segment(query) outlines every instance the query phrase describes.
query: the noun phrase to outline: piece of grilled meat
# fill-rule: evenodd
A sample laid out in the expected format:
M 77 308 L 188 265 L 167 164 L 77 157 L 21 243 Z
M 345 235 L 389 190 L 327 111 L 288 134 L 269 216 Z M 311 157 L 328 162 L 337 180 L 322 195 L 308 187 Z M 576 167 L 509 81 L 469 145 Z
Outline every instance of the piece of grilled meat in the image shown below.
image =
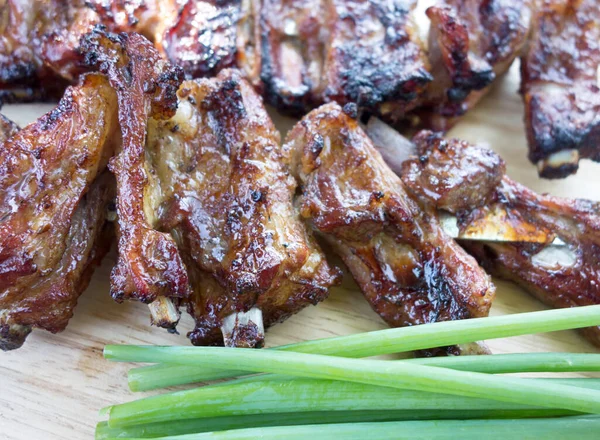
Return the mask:
M 76 50 L 81 36 L 92 29 L 97 22 L 96 14 L 87 6 L 85 0 L 42 0 L 38 1 L 20 0 L 5 0 L 0 3 L 0 97 L 3 102 L 37 100 L 59 97 L 69 83 L 74 81 L 82 71 L 77 62 L 79 58 Z
M 344 261 L 375 311 L 392 327 L 484 316 L 488 314 L 495 291 L 490 279 L 471 257 L 443 231 L 432 208 L 418 203 L 406 193 L 402 182 L 385 163 L 357 121 L 349 116 L 336 104 L 331 103 L 313 111 L 300 121 L 288 136 L 286 147 L 293 156 L 294 169 L 303 186 L 300 204 L 301 214 L 319 233 L 324 235 Z
M 418 155 L 404 163 L 401 172 L 402 179 L 411 192 L 432 206 L 457 213 L 460 229 L 485 226 L 485 217 L 502 213 L 507 225 L 519 236 L 530 233 L 548 238 L 545 244 L 467 241 L 461 241 L 461 245 L 477 258 L 491 273 L 514 281 L 545 303 L 553 307 L 567 307 L 600 304 L 600 203 L 577 199 L 563 199 L 535 193 L 505 176 L 503 166 L 495 166 L 492 173 L 489 167 L 491 163 L 502 163 L 501 159 L 493 152 L 456 139 L 443 139 L 441 135 L 422 131 L 413 139 L 417 146 Z M 600 327 L 583 329 L 584 335 L 594 344 L 600 346 Z M 551 243 L 558 237 L 567 246 L 556 246 Z
M 179 314 L 170 298 L 186 298 L 189 293 L 189 282 L 186 270 L 173 238 L 167 233 L 157 230 L 158 222 L 156 210 L 161 200 L 161 193 L 155 170 L 145 149 L 148 125 L 151 119 L 166 120 L 175 114 L 177 103 L 176 92 L 183 75 L 180 69 L 165 62 L 148 40 L 138 34 L 113 34 L 97 29 L 84 37 L 80 49 L 90 67 L 96 67 L 107 76 L 118 97 L 118 117 L 121 129 L 122 145 L 110 162 L 109 169 L 115 174 L 117 185 L 118 241 L 119 257 L 111 275 L 111 294 L 115 300 L 135 299 L 151 305 L 152 320 L 155 325 L 171 329 L 178 323 Z
M 540 176 L 547 178 L 561 178 L 577 172 L 580 158 L 587 158 L 600 162 L 600 79 L 598 67 L 600 63 L 600 10 L 597 0 L 540 0 L 533 22 L 529 49 L 522 59 L 522 92 L 525 105 L 525 119 L 529 149 L 529 159 L 537 165 Z
M 443 0 L 426 10 L 431 23 L 428 39 L 428 54 L 434 80 L 429 84 L 423 108 L 417 112 L 421 120 L 420 124 L 436 130 L 446 131 L 467 111 L 474 106 L 488 90 L 494 79 L 506 72 L 514 60 L 521 52 L 527 40 L 532 12 L 533 0 Z
M 87 285 L 92 272 L 110 246 L 112 227 L 105 225 L 106 209 L 114 196 L 114 183 L 111 175 L 102 172 L 114 150 L 119 137 L 116 116 L 117 101 L 113 91 L 103 76 L 89 75 L 82 78 L 80 85 L 69 88 L 56 108 L 0 144 L 0 348 L 7 350 L 20 347 L 33 326 L 56 332 L 64 329 L 73 313 L 78 297 Z
M 263 327 L 279 322 L 308 305 L 318 303 L 327 297 L 328 289 L 336 280 L 338 274 L 328 266 L 324 256 L 303 224 L 292 203 L 297 184 L 289 169 L 288 157 L 282 154 L 279 135 L 255 91 L 236 71 L 224 70 L 215 79 L 184 82 L 179 91 L 179 107 L 175 116 L 169 121 L 155 121 L 148 137 L 147 148 L 165 201 L 158 208 L 159 222 L 163 230 L 171 231 L 184 255 L 194 290 L 188 309 L 196 321 L 196 328 L 188 335 L 195 345 L 223 344 L 224 334 L 226 345 L 254 347 L 263 345 Z M 251 323 L 240 323 L 245 317 L 253 309 Z
M 361 109 L 380 114 L 390 119 L 397 119 L 416 106 L 425 86 L 431 79 L 426 58 L 412 16 L 416 0 L 369 1 L 343 0 L 296 0 L 268 1 L 263 2 L 259 24 L 260 28 L 262 57 L 261 77 L 264 83 L 266 100 L 281 109 L 299 115 L 325 102 L 335 101 L 341 104 L 357 103 Z

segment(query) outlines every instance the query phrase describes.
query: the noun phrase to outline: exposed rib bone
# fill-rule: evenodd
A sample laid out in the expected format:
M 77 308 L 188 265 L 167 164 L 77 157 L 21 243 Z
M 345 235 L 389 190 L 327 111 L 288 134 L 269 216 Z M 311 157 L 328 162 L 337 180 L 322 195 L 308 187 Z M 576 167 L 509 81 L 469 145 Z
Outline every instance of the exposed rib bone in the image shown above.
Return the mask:
M 234 313 L 225 318 L 221 327 L 225 346 L 233 347 L 254 348 L 261 348 L 264 344 L 264 331 L 262 311 L 254 306 L 248 312 Z
M 151 314 L 151 323 L 156 326 L 168 329 L 169 330 L 174 330 L 180 318 L 180 313 L 170 298 L 160 296 L 148 306 Z

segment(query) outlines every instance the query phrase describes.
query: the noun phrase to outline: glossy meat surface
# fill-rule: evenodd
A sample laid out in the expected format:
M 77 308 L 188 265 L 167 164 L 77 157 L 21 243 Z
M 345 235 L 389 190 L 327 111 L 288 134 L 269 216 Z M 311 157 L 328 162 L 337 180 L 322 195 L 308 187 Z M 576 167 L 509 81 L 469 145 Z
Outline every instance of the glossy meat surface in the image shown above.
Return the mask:
M 106 74 L 118 97 L 118 117 L 121 129 L 122 145 L 110 162 L 110 169 L 116 175 L 117 185 L 118 240 L 119 257 L 111 275 L 111 295 L 118 301 L 132 298 L 149 304 L 160 297 L 184 298 L 189 294 L 188 276 L 174 241 L 169 234 L 157 230 L 156 205 L 160 192 L 154 170 L 144 149 L 150 119 L 165 120 L 175 113 L 177 102 L 176 91 L 183 77 L 181 70 L 166 63 L 147 39 L 137 34 L 113 34 L 96 31 L 86 36 L 82 43 L 82 50 L 90 67 L 96 67 Z M 155 324 L 171 327 L 173 322 L 155 322 Z
M 147 146 L 157 173 L 165 200 L 158 208 L 161 227 L 172 232 L 186 261 L 194 290 L 188 309 L 196 321 L 196 328 L 188 335 L 193 343 L 199 345 L 223 344 L 221 329 L 225 317 L 237 312 L 246 312 L 255 307 L 262 311 L 265 327 L 281 321 L 309 304 L 316 304 L 326 298 L 329 286 L 336 282 L 337 272 L 329 267 L 324 256 L 303 224 L 292 204 L 296 183 L 289 170 L 288 158 L 281 153 L 280 136 L 266 112 L 259 96 L 237 72 L 225 70 L 215 79 L 184 82 L 178 93 L 180 102 L 177 114 L 169 121 L 156 123 L 150 133 Z M 229 343 L 239 346 L 262 345 L 262 341 L 256 341 L 241 333 Z
M 436 130 L 447 130 L 455 123 L 457 118 L 473 107 L 485 93 L 495 78 L 505 73 L 526 44 L 532 13 L 532 0 L 444 0 L 427 9 L 427 15 L 431 21 L 431 25 L 428 40 L 428 52 L 434 81 L 428 86 L 425 108 L 418 113 L 424 119 L 423 124 Z
M 262 73 L 267 100 L 281 109 L 298 115 L 325 102 L 335 101 L 343 105 L 350 102 L 357 103 L 361 109 L 382 114 L 389 118 L 396 118 L 415 106 L 425 84 L 431 80 L 425 53 L 422 48 L 411 15 L 415 2 L 410 0 L 374 1 L 367 2 L 342 0 L 286 0 L 282 1 L 266 1 L 261 9 Z
M 558 308 L 600 304 L 600 203 L 579 199 L 564 199 L 537 194 L 506 177 L 498 188 L 496 197 L 500 206 L 512 212 L 528 223 L 535 226 L 536 230 L 546 231 L 549 237 L 557 237 L 568 245 L 564 248 L 554 249 L 552 245 L 485 243 L 468 242 L 464 244 L 465 248 L 476 257 L 491 273 L 516 282 L 547 305 Z M 600 327 L 582 329 L 583 334 L 595 345 L 600 346 Z M 486 213 L 486 209 L 474 211 L 470 216 L 476 218 Z
M 300 201 L 301 214 L 319 233 L 325 236 L 344 261 L 375 311 L 391 326 L 413 325 L 446 320 L 487 316 L 495 290 L 489 278 L 472 257 L 467 254 L 442 230 L 432 209 L 420 205 L 407 194 L 401 181 L 385 163 L 357 122 L 349 116 L 336 104 L 328 104 L 308 114 L 289 134 L 286 145 L 293 156 L 294 169 L 302 184 L 302 195 Z
M 471 145 L 466 142 L 454 139 L 450 140 L 444 140 L 441 134 L 428 131 L 422 131 L 413 138 L 416 148 L 417 156 L 405 161 L 402 165 L 401 174 L 402 180 L 409 192 L 420 198 L 426 203 L 441 209 L 454 213 L 477 206 L 482 206 L 503 178 L 505 171 L 505 162 L 491 150 Z
M 437 141 L 423 145 L 422 140 L 432 136 L 428 131 L 415 136 L 415 141 L 421 145 L 421 153 L 429 148 L 429 157 L 436 157 L 437 167 L 424 166 L 420 170 L 419 180 L 403 173 L 402 179 L 421 199 L 439 207 L 430 194 L 444 194 L 448 189 L 446 181 L 461 181 L 457 191 L 462 194 L 475 194 L 475 197 L 449 199 L 444 208 L 458 213 L 459 229 L 484 227 L 486 217 L 502 214 L 507 230 L 514 230 L 515 237 L 533 234 L 539 238 L 547 237 L 540 244 L 523 242 L 519 243 L 485 242 L 470 240 L 461 241 L 461 245 L 476 257 L 491 273 L 514 281 L 545 303 L 553 307 L 567 307 L 600 304 L 600 203 L 578 199 L 564 199 L 537 194 L 502 174 L 500 180 L 489 181 L 484 185 L 477 179 L 463 179 L 465 168 L 462 164 L 467 160 L 473 167 L 479 160 L 481 169 L 485 169 L 493 152 L 489 151 L 482 157 L 481 148 L 456 139 L 442 140 L 436 135 Z M 584 329 L 585 336 L 596 345 L 600 345 L 600 328 Z M 453 155 L 443 156 L 437 150 L 442 142 L 447 143 L 446 151 L 453 151 Z M 556 246 L 552 244 L 555 238 L 562 240 L 567 246 Z M 444 169 L 445 179 L 438 179 L 440 169 Z M 463 160 L 455 161 L 456 155 L 463 156 Z M 416 157 L 408 163 L 420 163 Z M 431 182 L 439 182 L 438 188 Z
M 92 29 L 97 20 L 95 13 L 87 7 L 84 0 L 6 0 L 0 3 L 0 87 L 1 97 L 4 102 L 52 98 L 60 95 L 68 83 L 73 80 L 82 72 L 77 63 L 78 57 L 76 50 L 80 37 Z
M 202 1 L 192 0 L 185 3 L 172 26 L 165 32 L 163 45 L 166 55 L 171 62 L 181 66 L 190 78 L 215 75 L 222 69 L 235 66 L 237 61 L 237 24 L 241 14 L 240 0 L 213 1 Z
M 529 148 L 529 159 L 537 164 L 540 176 L 548 178 L 562 178 L 577 171 L 579 159 L 584 158 L 600 161 L 600 87 L 598 71 L 600 60 L 600 10 L 597 0 L 541 0 L 539 9 L 534 17 L 532 34 L 528 51 L 522 59 L 522 91 L 525 104 L 525 119 Z
M 101 75 L 87 75 L 77 87 L 69 88 L 57 108 L 15 134 L 0 146 L 0 346 L 4 349 L 19 348 L 31 327 L 37 327 L 56 332 L 63 330 L 71 316 L 79 295 L 86 286 L 93 269 L 110 246 L 110 228 L 105 227 L 105 209 L 113 195 L 112 178 L 107 175 L 98 179 L 115 148 L 118 127 L 116 119 L 116 98 L 112 89 Z

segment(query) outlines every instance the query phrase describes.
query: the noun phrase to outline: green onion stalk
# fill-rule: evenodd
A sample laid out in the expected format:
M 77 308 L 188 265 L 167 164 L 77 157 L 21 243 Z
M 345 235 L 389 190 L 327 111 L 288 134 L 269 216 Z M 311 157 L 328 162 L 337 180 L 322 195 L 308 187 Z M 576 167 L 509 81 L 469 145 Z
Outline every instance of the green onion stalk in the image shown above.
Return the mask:
M 389 329 L 339 337 L 311 341 L 277 347 L 272 350 L 320 354 L 356 358 L 418 350 L 441 346 L 464 344 L 482 340 L 517 336 L 527 334 L 549 332 L 600 325 L 600 305 L 561 309 L 437 323 L 409 327 Z M 129 375 L 129 383 L 132 390 L 141 391 L 176 385 L 242 376 L 249 373 L 241 369 L 221 370 L 208 366 L 202 368 L 195 365 L 182 365 L 179 361 L 180 355 L 194 352 L 195 347 L 152 347 L 152 349 L 169 350 L 170 355 L 162 359 L 161 364 L 132 369 Z M 107 357 L 117 361 L 148 362 L 137 356 L 139 346 L 107 346 L 105 350 Z

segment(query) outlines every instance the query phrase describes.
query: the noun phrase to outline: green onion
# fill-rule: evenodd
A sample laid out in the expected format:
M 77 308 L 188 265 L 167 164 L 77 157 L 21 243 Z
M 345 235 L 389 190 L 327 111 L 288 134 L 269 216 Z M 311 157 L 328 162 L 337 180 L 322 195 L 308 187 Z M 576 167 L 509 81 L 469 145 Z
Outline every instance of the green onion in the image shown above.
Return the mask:
M 520 404 L 509 403 L 492 400 L 419 391 L 406 390 L 355 383 L 317 379 L 295 378 L 278 375 L 273 375 L 260 381 L 247 379 L 150 397 L 110 407 L 110 425 L 119 426 L 174 421 L 187 419 L 275 413 L 288 413 L 336 411 L 398 410 L 428 410 L 432 411 L 449 410 L 521 411 L 532 410 L 550 411 L 552 415 L 568 415 L 573 413 L 560 409 L 558 414 L 553 410 Z M 542 384 L 559 384 L 600 390 L 600 379 L 524 379 Z
M 424 349 L 440 346 L 463 344 L 488 339 L 500 338 L 600 325 L 600 305 L 562 309 L 435 323 L 410 327 L 388 329 L 359 334 L 304 342 L 275 348 L 277 350 L 330 355 L 356 358 Z M 165 365 L 151 366 L 133 370 L 130 374 L 130 385 L 133 390 L 147 390 L 168 386 L 240 376 L 247 373 L 238 369 L 229 371 L 217 370 L 211 367 L 199 368 L 195 366 L 167 365 L 178 363 L 179 356 L 194 351 L 196 347 L 172 347 L 170 359 L 164 359 Z M 104 353 L 112 359 L 117 361 L 146 362 L 136 356 L 135 346 L 107 346 Z
M 562 440 L 569 438 L 580 440 L 596 440 L 600 431 L 600 417 L 565 417 L 548 419 L 468 420 L 379 422 L 375 423 L 356 423 L 255 428 L 203 433 L 159 438 L 161 440 L 236 440 L 257 439 L 268 440 L 272 439 L 301 440 L 309 439 L 314 440 L 327 439 L 352 440 L 407 439 L 423 438 L 435 440 L 454 440 L 458 438 L 465 440 L 485 438 L 487 440 L 504 440 L 517 437 L 521 440 Z
M 357 411 L 333 411 L 240 415 L 160 422 L 123 428 L 111 428 L 107 422 L 102 422 L 97 425 L 95 439 L 102 440 L 127 437 L 140 438 L 150 438 L 225 430 L 259 427 L 316 424 L 348 423 L 384 421 L 450 419 L 510 419 L 566 416 L 574 413 L 558 409 L 535 409 L 489 410 L 476 409 L 462 410 L 379 410 L 375 411 L 369 409 Z
M 587 413 L 600 413 L 600 391 L 555 384 L 541 384 L 519 378 L 507 377 L 460 371 L 403 362 L 395 362 L 375 360 L 360 360 L 318 355 L 289 352 L 218 347 L 196 347 L 194 352 L 179 356 L 178 362 L 200 366 L 209 365 L 224 369 L 238 367 L 249 371 L 287 374 L 292 376 L 327 379 L 362 383 L 396 388 L 435 392 L 457 395 L 486 398 L 514 403 L 525 402 L 531 405 L 566 409 Z M 160 362 L 169 358 L 168 349 L 164 351 L 159 348 L 145 350 L 139 347 L 135 356 L 147 362 Z M 113 407 L 109 421 L 111 425 L 125 422 L 120 417 L 131 418 L 132 413 L 115 412 L 119 407 Z M 133 414 L 134 418 L 140 419 L 140 415 Z M 218 391 L 222 387 L 215 387 Z
M 482 356 L 458 356 L 406 359 L 398 362 L 406 362 L 468 371 L 497 374 L 502 373 L 537 372 L 581 372 L 600 371 L 600 354 L 558 353 L 524 353 L 522 354 L 505 354 Z M 186 365 L 158 364 L 148 367 L 136 368 L 129 370 L 129 386 L 134 391 L 140 391 L 173 385 L 174 380 L 190 379 L 190 375 L 185 375 L 193 368 Z M 195 368 L 194 370 L 201 375 L 203 370 Z M 249 373 L 240 371 L 239 376 Z M 180 373 L 180 377 L 176 377 L 175 373 Z

